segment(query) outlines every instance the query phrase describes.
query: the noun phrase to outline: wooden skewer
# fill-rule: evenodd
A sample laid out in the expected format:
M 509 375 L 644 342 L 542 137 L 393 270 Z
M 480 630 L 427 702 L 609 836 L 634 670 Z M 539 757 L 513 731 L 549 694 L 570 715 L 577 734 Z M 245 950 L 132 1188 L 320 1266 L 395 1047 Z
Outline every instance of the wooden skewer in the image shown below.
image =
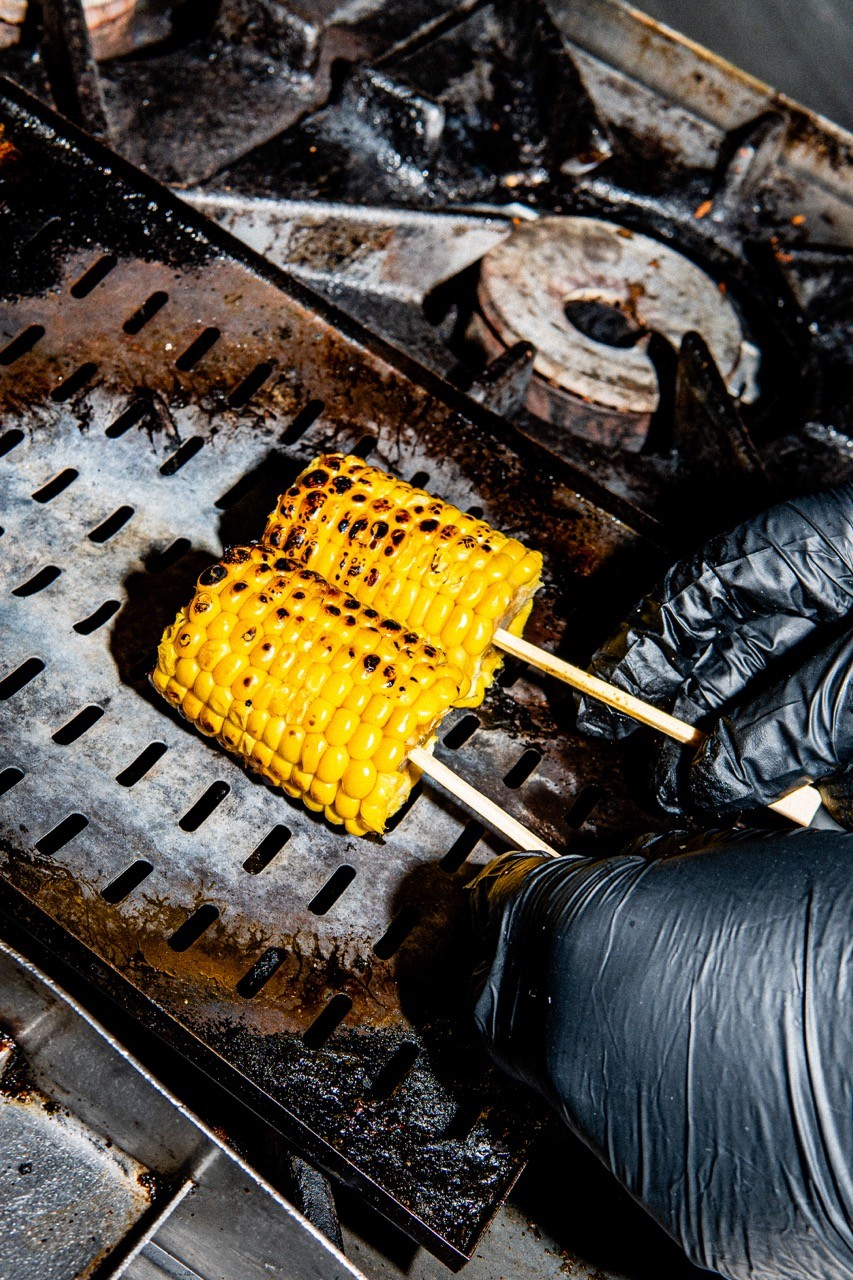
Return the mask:
M 560 679 L 582 692 L 601 701 L 628 716 L 686 745 L 699 747 L 706 737 L 701 730 L 667 713 L 613 685 L 515 636 L 503 629 L 498 629 L 492 642 L 500 649 Z M 807 784 L 768 806 L 798 825 L 809 826 L 822 803 L 819 791 Z
M 508 839 L 514 848 L 525 851 L 541 851 L 553 857 L 560 856 L 558 852 L 507 813 L 498 805 L 461 778 L 422 747 L 416 747 L 409 751 L 408 758 L 411 763 L 481 817 L 486 823 Z

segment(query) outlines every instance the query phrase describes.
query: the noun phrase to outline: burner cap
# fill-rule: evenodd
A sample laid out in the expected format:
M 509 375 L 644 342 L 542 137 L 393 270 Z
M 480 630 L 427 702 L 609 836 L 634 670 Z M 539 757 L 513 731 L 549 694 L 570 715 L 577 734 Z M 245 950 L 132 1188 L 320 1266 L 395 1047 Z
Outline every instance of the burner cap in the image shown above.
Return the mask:
M 737 312 L 720 288 L 695 263 L 660 242 L 616 224 L 592 218 L 552 216 L 523 224 L 482 259 L 478 301 L 490 332 L 485 338 L 487 346 L 504 348 L 525 340 L 537 348 L 534 371 L 549 387 L 547 418 L 572 425 L 570 411 L 559 412 L 559 396 L 617 414 L 646 418 L 657 408 L 659 393 L 656 371 L 647 349 L 651 333 L 661 333 L 677 350 L 686 332 L 698 331 L 707 343 L 731 393 L 749 404 L 757 395 L 758 350 L 744 338 Z M 542 412 L 542 385 L 533 391 L 532 409 Z

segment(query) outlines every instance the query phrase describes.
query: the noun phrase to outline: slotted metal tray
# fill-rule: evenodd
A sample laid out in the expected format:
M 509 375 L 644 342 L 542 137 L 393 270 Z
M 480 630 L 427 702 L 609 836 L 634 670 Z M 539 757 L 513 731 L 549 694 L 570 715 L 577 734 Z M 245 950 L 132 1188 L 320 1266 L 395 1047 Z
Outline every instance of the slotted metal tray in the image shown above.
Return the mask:
M 144 679 L 160 632 L 221 545 L 257 536 L 276 494 L 319 449 L 359 449 L 379 464 L 412 478 L 542 547 L 549 575 L 529 631 L 534 641 L 570 650 L 604 627 L 638 588 L 637 566 L 648 563 L 650 547 L 633 529 L 579 491 L 577 475 L 514 435 L 500 419 L 390 349 L 193 213 L 166 192 L 6 83 L 0 92 L 0 228 L 4 260 L 0 314 L 2 668 L 0 675 L 0 876 L 15 908 L 35 928 L 56 928 L 91 972 L 165 1037 L 248 1100 L 310 1157 L 353 1185 L 453 1266 L 463 1262 L 522 1166 L 532 1115 L 515 1090 L 499 1081 L 470 1034 L 465 879 L 500 847 L 442 795 L 423 793 L 381 845 L 343 836 L 254 780 L 172 714 Z M 525 676 L 494 691 L 475 721 L 458 712 L 438 754 L 553 844 L 566 844 L 602 789 L 595 827 L 631 833 L 648 822 L 627 800 L 614 753 L 572 735 L 559 691 Z

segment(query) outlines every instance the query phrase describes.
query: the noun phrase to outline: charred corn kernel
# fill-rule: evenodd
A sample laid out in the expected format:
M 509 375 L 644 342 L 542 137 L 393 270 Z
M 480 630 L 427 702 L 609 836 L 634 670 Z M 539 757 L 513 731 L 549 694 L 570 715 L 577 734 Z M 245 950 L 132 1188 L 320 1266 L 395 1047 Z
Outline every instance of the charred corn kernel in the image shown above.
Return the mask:
M 302 769 L 307 773 L 313 776 L 317 771 L 321 757 L 326 747 L 326 740 L 321 734 L 307 733 L 303 742 L 300 763 Z
M 477 706 L 502 659 L 492 642 L 496 629 L 509 627 L 523 612 L 541 582 L 542 556 L 458 509 L 375 468 L 355 456 L 324 454 L 282 495 L 266 526 L 264 542 L 322 573 L 364 606 L 372 606 L 412 632 L 420 632 L 428 644 L 461 664 L 465 681 L 456 705 Z M 348 643 L 359 652 L 370 653 L 369 640 L 352 635 Z
M 406 761 L 411 748 L 428 740 L 458 695 L 466 677 L 436 648 L 295 562 L 263 545 L 232 548 L 223 560 L 202 575 L 197 593 L 163 635 L 152 680 L 156 688 L 206 735 L 213 736 L 261 776 L 354 835 L 383 831 L 388 816 L 405 801 L 417 772 Z M 218 638 L 212 637 L 195 603 L 215 589 L 220 611 L 209 620 Z M 195 656 L 185 655 L 195 645 Z
M 326 728 L 335 712 L 335 705 L 324 697 L 313 700 L 309 706 L 305 721 L 306 727 L 311 733 L 320 733 Z

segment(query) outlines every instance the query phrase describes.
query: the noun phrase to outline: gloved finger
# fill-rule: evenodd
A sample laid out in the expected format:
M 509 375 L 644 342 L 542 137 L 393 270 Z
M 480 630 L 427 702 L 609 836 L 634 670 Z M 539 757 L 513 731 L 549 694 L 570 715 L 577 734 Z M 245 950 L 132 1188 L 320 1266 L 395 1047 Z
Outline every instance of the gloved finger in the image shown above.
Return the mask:
M 469 888 L 474 933 L 487 955 L 493 953 L 497 938 L 508 904 L 520 890 L 530 873 L 543 864 L 553 860 L 547 855 L 511 852 L 499 856 L 488 863 Z
M 664 764 L 658 784 L 658 799 L 671 812 L 689 812 L 701 818 L 719 818 L 768 804 L 807 782 L 833 778 L 853 765 L 853 631 L 827 647 L 769 690 L 726 715 L 691 759 L 668 751 L 661 758 Z
M 845 616 L 853 607 L 853 484 L 836 490 L 783 503 L 730 531 L 712 538 L 699 552 L 672 567 L 659 590 L 642 601 L 631 616 L 593 658 L 592 672 L 700 727 L 718 709 L 733 702 L 757 674 L 821 626 Z M 582 696 L 579 701 L 578 727 L 596 736 L 620 738 L 636 726 L 599 702 Z

